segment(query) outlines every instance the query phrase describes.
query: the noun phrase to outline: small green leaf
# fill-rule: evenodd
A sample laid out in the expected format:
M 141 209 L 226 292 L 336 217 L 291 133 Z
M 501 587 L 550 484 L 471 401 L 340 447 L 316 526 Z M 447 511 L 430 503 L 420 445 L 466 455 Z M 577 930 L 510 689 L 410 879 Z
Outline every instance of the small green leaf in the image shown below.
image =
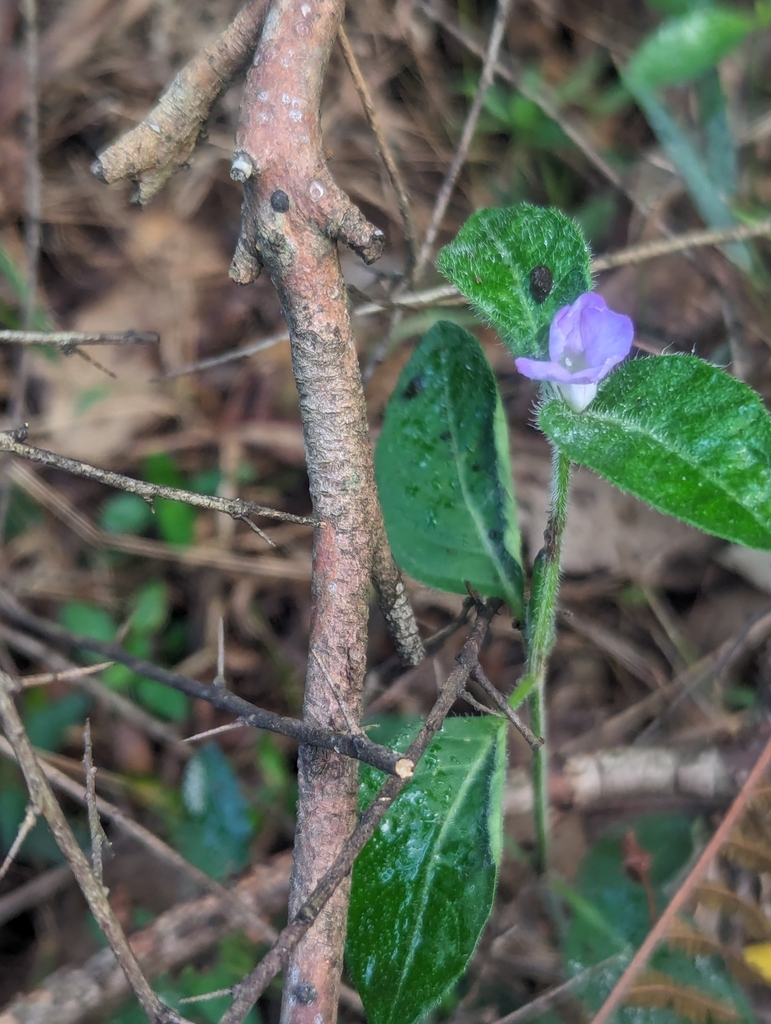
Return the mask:
M 413 1024 L 435 1006 L 465 969 L 492 908 L 502 842 L 502 794 L 505 771 L 505 723 L 493 717 L 448 719 L 419 764 L 414 776 L 390 810 L 354 865 L 347 953 L 349 966 L 371 1024 Z M 361 797 L 364 804 L 370 803 L 385 777 L 374 769 L 362 770 Z
M 643 87 L 654 88 L 687 82 L 700 76 L 730 53 L 757 25 L 756 19 L 750 14 L 736 8 L 722 6 L 705 6 L 691 11 L 683 16 L 666 21 L 646 39 L 631 58 L 625 70 L 625 77 Z
M 139 677 L 136 683 L 136 694 L 139 701 L 146 709 L 161 718 L 172 721 L 181 721 L 187 718 L 190 710 L 190 702 L 188 697 L 180 692 L 151 679 Z
M 696 358 L 678 355 L 640 359 L 624 365 L 602 386 L 595 401 L 582 414 L 575 414 L 562 400 L 552 400 L 542 407 L 538 418 L 543 431 L 563 453 L 655 507 L 709 533 L 754 548 L 771 550 L 771 420 L 756 392 L 723 371 Z
M 558 210 L 523 203 L 513 207 L 482 209 L 468 219 L 455 239 L 440 251 L 437 266 L 471 302 L 474 307 L 496 330 L 515 356 L 541 357 L 547 350 L 549 325 L 557 312 L 591 289 L 590 256 L 582 233 L 574 221 Z M 531 275 L 536 271 L 551 281 L 550 288 L 533 286 Z
M 132 601 L 133 608 L 130 619 L 130 631 L 135 634 L 152 635 L 160 631 L 165 625 L 168 619 L 169 611 L 169 593 L 167 584 L 162 580 L 153 580 L 144 585 L 136 594 Z
M 175 845 L 186 858 L 214 878 L 221 879 L 245 866 L 254 829 L 249 807 L 243 797 L 238 779 L 221 751 L 213 744 L 207 744 L 191 758 L 186 767 L 183 782 L 183 799 L 186 813 L 175 829 Z
M 184 503 L 162 498 L 155 498 L 154 505 L 158 530 L 163 540 L 175 545 L 189 546 L 194 542 L 197 513 L 195 508 Z M 145 464 L 145 474 L 148 481 L 158 485 L 182 488 L 186 487 L 185 478 L 172 458 L 166 453 L 157 453 L 148 457 Z
M 83 693 L 73 693 L 54 700 L 46 699 L 44 704 L 28 711 L 23 715 L 26 731 L 31 743 L 38 748 L 55 752 L 61 748 L 68 728 L 78 723 L 82 723 L 92 703 L 90 696 Z
M 693 202 L 708 225 L 713 228 L 735 227 L 737 220 L 722 195 L 718 186 L 712 179 L 699 153 L 668 110 L 651 89 L 624 78 L 626 82 L 644 113 L 651 128 L 668 155 L 685 184 Z M 721 248 L 737 266 L 747 272 L 752 270 L 753 262 L 751 252 L 746 243 L 722 243 Z
M 68 602 L 60 609 L 59 618 L 62 625 L 70 632 L 106 642 L 113 641 L 116 635 L 117 627 L 111 615 L 103 608 L 82 602 Z M 85 662 L 93 664 L 103 660 L 99 656 L 89 652 L 81 651 L 80 656 Z
M 376 454 L 376 473 L 388 535 L 396 561 L 406 572 L 430 587 L 465 594 L 465 580 L 484 595 L 505 599 L 516 616 L 522 610 L 522 576 L 507 431 L 495 378 L 476 339 L 454 323 L 440 322 L 427 334 L 404 369 L 387 408 Z
M 99 519 L 101 527 L 109 533 L 118 534 L 122 533 L 131 534 L 140 534 L 149 527 L 153 520 L 153 512 L 148 503 L 142 498 L 134 494 L 124 493 L 114 495 L 106 500 L 100 508 Z

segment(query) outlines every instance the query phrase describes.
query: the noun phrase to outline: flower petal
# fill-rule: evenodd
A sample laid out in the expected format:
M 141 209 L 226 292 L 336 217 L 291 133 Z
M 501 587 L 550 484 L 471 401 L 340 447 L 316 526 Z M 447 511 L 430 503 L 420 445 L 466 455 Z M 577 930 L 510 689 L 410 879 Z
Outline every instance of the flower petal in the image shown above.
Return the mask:
M 515 358 L 515 364 L 519 372 L 530 379 L 537 380 L 569 383 L 575 376 L 567 369 L 555 362 L 535 360 L 523 357 Z

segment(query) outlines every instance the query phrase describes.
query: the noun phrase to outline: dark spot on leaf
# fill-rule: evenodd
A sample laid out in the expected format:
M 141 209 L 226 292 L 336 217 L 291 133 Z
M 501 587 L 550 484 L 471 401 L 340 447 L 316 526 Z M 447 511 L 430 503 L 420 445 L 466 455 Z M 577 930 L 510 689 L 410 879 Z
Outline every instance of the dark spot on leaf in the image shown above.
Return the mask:
M 448 431 L 443 431 L 439 436 L 440 440 L 447 442 L 451 440 L 451 433 Z
M 418 395 L 425 389 L 425 381 L 419 376 L 415 376 L 408 384 L 403 393 L 403 397 L 408 400 L 415 398 Z
M 285 213 L 289 210 L 290 202 L 288 195 L 282 189 L 278 189 L 270 196 L 270 203 L 273 210 L 279 213 Z
M 532 269 L 530 273 L 530 289 L 533 297 L 537 303 L 542 304 L 551 292 L 553 285 L 553 277 L 552 273 L 548 267 L 544 265 L 539 265 Z
M 472 471 L 475 472 L 479 472 L 481 467 L 478 463 L 473 463 L 471 467 Z
M 498 540 L 500 536 L 500 532 L 495 529 L 490 529 L 488 532 L 488 536 L 490 540 L 494 541 Z

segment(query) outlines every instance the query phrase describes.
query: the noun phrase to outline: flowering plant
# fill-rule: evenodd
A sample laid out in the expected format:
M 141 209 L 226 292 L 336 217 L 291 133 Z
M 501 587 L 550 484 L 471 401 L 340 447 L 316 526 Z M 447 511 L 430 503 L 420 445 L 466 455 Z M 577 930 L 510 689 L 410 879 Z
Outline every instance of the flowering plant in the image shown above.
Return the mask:
M 514 362 L 520 373 L 531 379 L 555 383 L 567 402 L 575 411 L 580 412 L 590 404 L 597 392 L 597 386 L 630 352 L 634 334 L 634 327 L 629 317 L 611 311 L 602 296 L 590 291 L 579 296 L 572 304 L 561 309 L 552 321 L 549 332 L 549 362 L 519 356 Z
M 579 462 L 657 508 L 727 540 L 771 551 L 771 420 L 757 394 L 721 369 L 688 355 L 628 359 L 634 332 L 630 318 L 610 310 L 593 288 L 588 248 L 576 224 L 558 211 L 521 204 L 515 208 L 477 211 L 439 255 L 438 266 L 500 335 L 523 375 L 548 386 L 536 416 L 553 449 L 552 501 L 542 550 L 535 557 L 525 589 L 506 422 L 495 377 L 476 338 L 455 323 L 439 321 L 421 341 L 402 373 L 388 405 L 376 453 L 376 471 L 387 531 L 395 559 L 407 573 L 429 586 L 464 594 L 469 590 L 505 601 L 522 627 L 526 665 L 508 700 L 512 709 L 529 702 L 538 862 L 543 869 L 549 856 L 546 778 L 544 683 L 553 640 L 571 465 Z M 501 844 L 501 798 L 505 768 L 505 722 L 485 717 L 454 718 L 436 738 L 415 776 L 355 864 L 348 945 L 351 970 L 372 1024 L 413 1024 L 436 1004 L 465 968 L 492 906 Z M 474 899 L 457 898 L 466 876 L 475 878 Z M 361 790 L 367 803 L 378 787 L 365 777 Z M 420 846 L 418 859 L 403 852 Z

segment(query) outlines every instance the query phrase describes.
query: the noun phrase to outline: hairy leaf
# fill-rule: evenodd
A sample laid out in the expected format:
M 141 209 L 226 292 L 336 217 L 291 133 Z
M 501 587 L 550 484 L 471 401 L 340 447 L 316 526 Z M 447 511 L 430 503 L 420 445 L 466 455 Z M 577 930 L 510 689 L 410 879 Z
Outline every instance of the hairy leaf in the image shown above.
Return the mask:
M 376 453 L 376 473 L 388 536 L 397 563 L 413 577 L 430 586 L 457 593 L 465 593 L 465 580 L 486 596 L 505 599 L 516 616 L 522 611 L 522 576 L 507 431 L 495 378 L 476 339 L 457 325 L 441 321 L 426 335 L 403 371 L 388 406 Z
M 744 384 L 711 365 L 688 355 L 640 359 L 626 364 L 609 378 L 590 407 L 578 415 L 559 399 L 551 400 L 540 409 L 539 419 L 543 431 L 563 453 L 655 507 L 715 535 L 754 548 L 771 549 L 771 420 L 757 394 Z
M 465 969 L 490 913 L 496 885 L 502 838 L 502 793 L 505 771 L 505 725 L 499 718 L 449 718 L 420 762 L 413 777 L 354 864 L 347 959 L 371 1024 L 414 1024 L 433 1008 Z M 362 770 L 361 794 L 364 805 L 370 803 L 385 777 L 375 769 Z
M 454 240 L 440 251 L 437 263 L 439 268 L 471 302 L 475 308 L 496 330 L 515 356 L 541 357 L 547 352 L 549 326 L 556 313 L 592 287 L 589 252 L 580 229 L 574 221 L 558 210 L 523 203 L 514 207 L 483 209 L 472 215 Z

